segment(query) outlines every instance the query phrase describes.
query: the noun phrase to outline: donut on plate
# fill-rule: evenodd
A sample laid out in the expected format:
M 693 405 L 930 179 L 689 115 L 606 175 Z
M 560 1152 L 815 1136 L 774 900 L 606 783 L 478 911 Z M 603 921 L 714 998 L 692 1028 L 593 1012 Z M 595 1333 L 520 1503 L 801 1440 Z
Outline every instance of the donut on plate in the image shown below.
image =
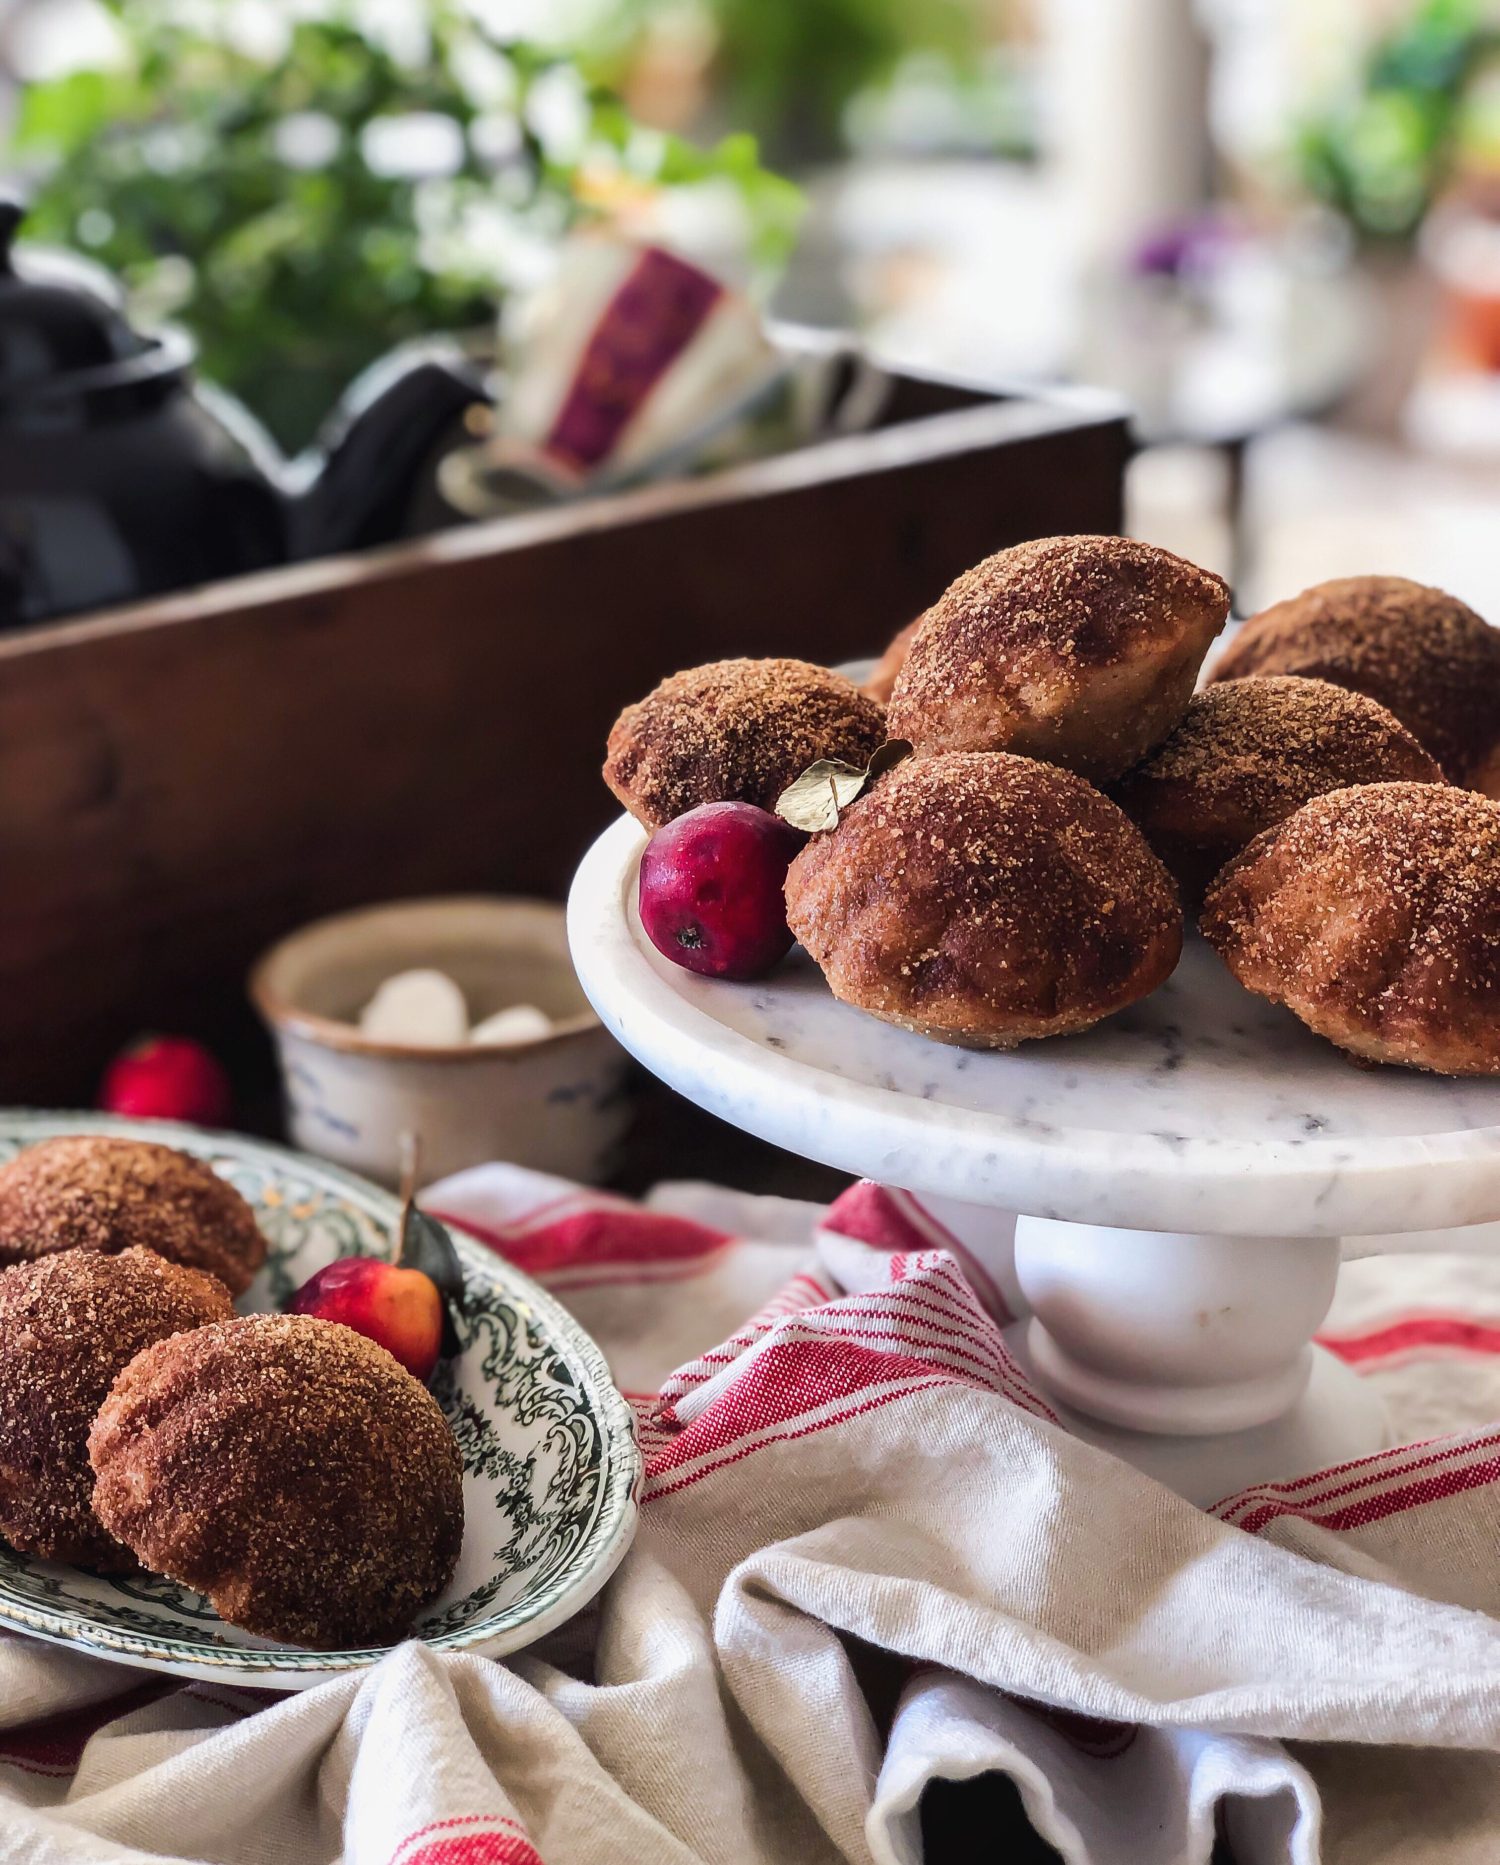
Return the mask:
M 895 683 L 887 720 L 891 737 L 911 741 L 920 757 L 955 751 L 1009 751 L 1063 765 L 1099 782 L 1119 777 L 1171 732 L 1188 704 L 1204 655 L 1228 614 L 1230 593 L 1222 579 L 1162 549 L 1119 537 L 1083 536 L 1042 539 L 992 555 L 953 583 L 921 621 Z
M 624 807 L 650 830 L 699 805 L 723 801 L 743 801 L 770 811 L 792 781 L 816 760 L 830 758 L 864 766 L 885 738 L 885 709 L 840 673 L 796 659 L 733 659 L 677 673 L 622 712 L 609 736 L 604 779 Z
M 1004 1049 L 1024 1041 L 1086 1028 L 1152 990 L 1170 974 L 1181 952 L 1182 918 L 1172 880 L 1137 828 L 1116 805 L 1074 774 L 1040 762 L 1000 753 L 968 753 L 907 760 L 846 810 L 835 830 L 815 837 L 792 862 L 785 889 L 790 924 L 840 999 L 902 1028 L 964 1046 Z
M 1500 803 L 1459 788 L 1411 783 L 1383 783 L 1331 792 L 1312 801 L 1236 856 L 1212 884 L 1203 907 L 1202 930 L 1243 985 L 1289 1009 L 1313 1030 L 1357 1057 L 1453 1075 L 1500 1074 Z
M 1256 835 L 1284 819 L 1316 795 L 1358 784 L 1383 781 L 1444 782 L 1436 761 L 1392 715 L 1374 701 L 1324 681 L 1290 676 L 1258 676 L 1214 686 L 1195 696 L 1174 733 L 1114 788 L 1114 794 L 1176 877 L 1188 901 L 1196 902 L 1215 873 Z
M 136 1356 L 116 1379 L 90 1434 L 95 1511 L 105 1526 L 149 1567 L 207 1595 L 220 1617 L 261 1636 L 317 1649 L 377 1647 L 398 1640 L 453 1576 L 463 1535 L 462 1464 L 453 1435 L 431 1394 L 383 1348 L 341 1324 L 300 1315 L 256 1314 L 168 1339 Z
M 1248 620 L 1211 671 L 1215 683 L 1257 674 L 1291 674 L 1319 678 L 1364 694 L 1386 707 L 1437 760 L 1450 782 L 1500 795 L 1500 634 L 1464 603 L 1440 590 L 1398 577 L 1360 576 L 1324 582 Z
M 135 1559 L 99 1522 L 92 1507 L 93 1476 L 88 1457 L 88 1435 L 96 1413 L 118 1375 L 142 1348 L 186 1329 L 229 1318 L 234 1313 L 228 1292 L 218 1280 L 138 1247 L 109 1256 L 93 1250 L 63 1250 L 0 1271 L 0 1535 L 21 1552 L 109 1571 L 133 1569 Z
M 74 1248 L 111 1253 L 137 1246 L 216 1276 L 235 1295 L 243 1293 L 264 1261 L 267 1247 L 248 1202 L 204 1160 L 167 1146 L 115 1136 L 94 1134 L 53 1138 L 28 1147 L 0 1169 L 0 1266 Z

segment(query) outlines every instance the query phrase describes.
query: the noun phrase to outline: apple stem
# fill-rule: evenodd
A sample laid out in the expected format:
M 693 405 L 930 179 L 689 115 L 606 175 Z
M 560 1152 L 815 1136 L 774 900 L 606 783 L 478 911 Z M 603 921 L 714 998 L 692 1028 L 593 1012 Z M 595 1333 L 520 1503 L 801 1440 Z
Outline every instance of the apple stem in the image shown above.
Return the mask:
M 421 1139 L 419 1132 L 407 1129 L 399 1135 L 400 1170 L 399 1193 L 401 1208 L 396 1241 L 398 1260 L 403 1245 L 420 1181 Z

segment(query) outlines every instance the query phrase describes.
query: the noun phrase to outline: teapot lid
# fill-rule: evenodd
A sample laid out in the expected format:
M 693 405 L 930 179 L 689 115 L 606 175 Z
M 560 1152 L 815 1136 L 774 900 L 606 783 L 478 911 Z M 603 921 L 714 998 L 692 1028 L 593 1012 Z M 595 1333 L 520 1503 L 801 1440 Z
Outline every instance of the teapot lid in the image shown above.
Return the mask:
M 15 201 L 0 199 L 0 399 L 9 400 L 58 385 L 79 372 L 98 370 L 140 355 L 150 345 L 134 331 L 85 266 L 69 264 L 64 256 L 28 257 L 25 272 L 16 269 L 12 247 L 25 210 Z

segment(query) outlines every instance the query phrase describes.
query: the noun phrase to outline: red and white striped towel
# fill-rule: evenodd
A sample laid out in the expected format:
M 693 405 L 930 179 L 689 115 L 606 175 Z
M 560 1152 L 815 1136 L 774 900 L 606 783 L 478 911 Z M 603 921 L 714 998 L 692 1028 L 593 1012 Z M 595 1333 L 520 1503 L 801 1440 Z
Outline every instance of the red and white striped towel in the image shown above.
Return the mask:
M 544 1647 L 502 1665 L 405 1646 L 372 1673 L 278 1701 L 142 1677 L 20 1639 L 0 1640 L 0 1863 L 199 1860 L 253 1865 L 693 1865 L 1007 1857 L 1028 1824 L 1070 1865 L 1493 1864 L 1500 1841 L 1500 1265 L 1460 1257 L 1376 1258 L 1350 1264 L 1324 1341 L 1384 1388 L 1408 1441 L 1403 1449 L 1252 1490 L 1201 1513 L 1061 1429 L 1007 1352 L 997 1324 L 1017 1300 L 996 1260 L 962 1241 L 942 1209 L 875 1187 L 856 1187 L 828 1213 L 696 1187 L 666 1187 L 643 1207 L 497 1166 L 434 1187 L 429 1202 L 556 1289 L 605 1346 L 639 1419 L 648 1473 L 639 1540 L 598 1604 Z

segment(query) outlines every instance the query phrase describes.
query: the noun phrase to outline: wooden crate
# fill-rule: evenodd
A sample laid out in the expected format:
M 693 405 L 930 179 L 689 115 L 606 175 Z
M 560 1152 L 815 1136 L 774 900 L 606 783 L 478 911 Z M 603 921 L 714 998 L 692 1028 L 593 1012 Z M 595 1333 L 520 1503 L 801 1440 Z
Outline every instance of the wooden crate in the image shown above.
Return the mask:
M 1007 542 L 1064 531 L 1117 531 L 1129 439 L 1121 411 L 1101 398 L 1005 396 L 903 375 L 882 428 L 704 478 L 440 535 L 400 548 L 237 580 L 0 639 L 0 1097 L 42 1105 L 88 1098 L 104 1055 L 144 1027 L 196 1032 L 252 1066 L 259 1042 L 242 996 L 245 969 L 268 941 L 316 915 L 366 901 L 467 888 L 561 895 L 580 853 L 614 808 L 597 775 L 607 729 L 622 705 L 677 668 L 733 654 L 791 654 L 825 662 L 874 653 L 962 569 Z

